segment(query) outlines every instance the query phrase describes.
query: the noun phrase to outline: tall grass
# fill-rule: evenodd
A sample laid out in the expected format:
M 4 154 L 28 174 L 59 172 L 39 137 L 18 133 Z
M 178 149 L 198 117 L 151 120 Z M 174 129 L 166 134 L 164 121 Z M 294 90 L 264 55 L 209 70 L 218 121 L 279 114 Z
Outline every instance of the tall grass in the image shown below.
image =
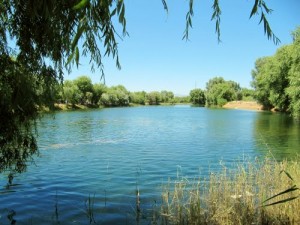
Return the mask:
M 296 186 L 300 187 L 300 167 L 299 160 L 290 162 L 284 161 L 279 163 L 269 158 L 267 158 L 261 162 L 240 163 L 232 169 L 224 166 L 221 172 L 217 173 L 211 173 L 209 177 L 205 179 L 196 179 L 190 180 L 183 178 L 179 178 L 173 182 L 170 181 L 163 189 L 162 195 L 161 216 L 161 224 L 209 224 L 213 225 L 226 224 L 239 224 L 243 225 L 252 224 L 300 224 L 300 198 L 296 198 L 300 193 Z M 273 198 L 264 203 L 265 200 L 279 193 L 283 193 Z M 282 192 L 289 189 L 294 186 L 293 191 Z M 268 206 L 264 206 L 273 203 L 281 203 Z M 285 201 L 288 199 L 294 199 L 291 201 Z

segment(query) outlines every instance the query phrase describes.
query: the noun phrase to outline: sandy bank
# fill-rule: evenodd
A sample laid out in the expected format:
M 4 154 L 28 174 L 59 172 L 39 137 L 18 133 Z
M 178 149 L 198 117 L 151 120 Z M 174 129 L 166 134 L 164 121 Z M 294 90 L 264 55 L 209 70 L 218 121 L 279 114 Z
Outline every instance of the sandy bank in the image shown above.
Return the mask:
M 263 106 L 254 101 L 231 101 L 233 102 L 229 102 L 224 105 L 223 108 L 234 109 L 239 109 L 252 110 L 256 110 L 261 111 L 263 107 L 261 107 Z

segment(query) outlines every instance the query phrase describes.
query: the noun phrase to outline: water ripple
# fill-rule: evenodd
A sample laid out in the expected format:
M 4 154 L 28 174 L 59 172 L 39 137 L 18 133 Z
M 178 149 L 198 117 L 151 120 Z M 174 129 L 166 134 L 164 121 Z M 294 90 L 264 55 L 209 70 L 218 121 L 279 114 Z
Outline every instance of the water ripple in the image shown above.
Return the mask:
M 236 162 L 244 156 L 254 157 L 267 152 L 264 143 L 273 144 L 279 148 L 281 153 L 276 156 L 289 155 L 300 150 L 299 126 L 289 124 L 289 128 L 282 132 L 274 126 L 282 127 L 282 120 L 277 115 L 273 116 L 262 113 L 232 110 L 211 110 L 203 108 L 179 106 L 174 107 L 144 107 L 98 110 L 82 112 L 57 113 L 55 119 L 46 116 L 38 123 L 40 156 L 35 158 L 35 164 L 29 167 L 27 172 L 15 176 L 14 185 L 7 190 L 6 185 L 7 181 L 4 175 L 0 178 L 0 224 L 7 224 L 6 216 L 10 209 L 17 211 L 16 218 L 19 224 L 52 224 L 56 222 L 63 224 L 85 224 L 89 222 L 87 215 L 87 207 L 88 199 L 93 199 L 95 211 L 95 220 L 100 223 L 107 224 L 129 224 L 136 223 L 135 213 L 136 189 L 140 190 L 142 210 L 149 211 L 155 202 L 159 202 L 162 185 L 180 175 L 194 178 L 208 175 L 209 171 L 216 171 L 221 168 L 220 161 L 228 163 Z M 139 224 L 149 224 L 149 221 L 142 220 Z

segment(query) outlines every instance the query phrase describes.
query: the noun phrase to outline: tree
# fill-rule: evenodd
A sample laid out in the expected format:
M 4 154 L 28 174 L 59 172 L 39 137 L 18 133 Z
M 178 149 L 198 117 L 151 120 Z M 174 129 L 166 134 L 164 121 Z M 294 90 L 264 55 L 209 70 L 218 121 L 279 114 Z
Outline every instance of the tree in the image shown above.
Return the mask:
M 63 90 L 65 103 L 67 104 L 71 103 L 73 107 L 75 104 L 79 104 L 83 96 L 82 97 L 82 92 L 81 92 L 76 84 L 72 81 L 67 80 L 67 81 L 64 82 Z
M 154 92 L 147 93 L 147 100 L 149 105 L 159 105 L 161 101 L 161 97 L 160 92 L 156 91 L 152 91 Z
M 117 97 L 118 101 L 116 105 L 114 106 L 128 106 L 129 104 L 129 93 L 127 89 L 122 85 L 117 85 L 119 86 L 113 86 L 110 88 L 110 92 L 113 93 L 115 93 Z
M 291 65 L 290 69 L 288 73 L 289 79 L 289 85 L 287 89 L 286 88 L 286 92 L 288 95 L 290 100 L 290 104 L 288 109 L 292 114 L 295 118 L 300 118 L 300 27 L 298 27 L 292 34 L 293 38 L 293 42 L 291 52 Z
M 113 86 L 107 89 L 107 92 L 103 94 L 102 95 L 100 99 L 100 103 L 105 106 L 113 107 L 120 106 L 128 106 L 129 104 L 129 93 L 124 86 L 120 85 L 116 86 Z
M 91 104 L 92 99 L 94 91 L 92 82 L 90 78 L 86 76 L 81 76 L 79 77 L 73 81 L 74 83 L 78 88 L 81 93 L 82 99 L 81 97 L 81 101 L 80 99 L 81 104 L 86 104 L 90 103 Z M 89 93 L 88 95 L 86 94 Z
M 101 97 L 103 93 L 105 93 L 107 91 L 107 87 L 103 84 L 97 83 L 93 85 L 93 89 L 94 91 L 92 101 L 93 104 L 98 104 Z
M 267 77 L 262 74 L 268 74 L 268 65 L 272 65 L 271 64 L 272 57 L 264 57 L 256 60 L 255 64 L 255 68 L 252 72 L 252 76 L 253 80 L 251 84 L 252 86 L 255 90 L 255 98 L 258 102 L 262 104 L 265 109 L 271 109 L 272 105 L 269 99 L 270 94 L 269 91 L 269 86 L 266 78 Z
M 130 93 L 130 102 L 136 104 L 145 105 L 146 99 L 146 92 L 142 91 L 143 92 L 134 92 Z
M 38 118 L 40 106 L 47 106 L 53 109 L 54 105 L 52 104 L 55 100 L 55 90 L 57 87 L 57 83 L 53 75 L 54 71 L 48 67 L 44 66 L 35 71 L 30 70 L 25 67 L 17 60 L 10 57 L 6 54 L 0 54 L 0 67 L 2 68 L 0 72 L 0 135 L 0 172 L 4 171 L 21 172 L 26 169 L 27 163 L 31 156 L 37 152 L 37 146 L 35 138 L 34 128 L 36 118 Z M 44 78 L 40 77 L 43 73 Z
M 300 92 L 299 88 L 300 84 L 299 80 L 300 76 L 299 70 L 300 68 L 300 58 L 299 54 L 300 46 L 299 38 L 300 28 L 298 28 L 292 33 L 293 37 L 293 43 L 290 45 L 286 45 L 278 49 L 274 55 L 257 59 L 255 63 L 255 68 L 252 72 L 253 82 L 252 80 L 252 85 L 255 89 L 255 97 L 265 108 L 269 109 L 273 108 L 278 111 L 291 113 L 294 117 L 299 118 L 300 114 L 300 104 L 299 102 Z
M 160 92 L 161 100 L 161 102 L 166 103 L 172 103 L 173 99 L 174 99 L 174 95 L 173 92 L 164 90 Z
M 239 100 L 241 99 L 241 90 L 240 85 L 233 81 L 225 81 L 224 78 L 220 77 L 216 77 L 211 79 L 210 79 L 206 85 L 206 105 L 209 106 L 222 106 L 228 102 L 228 101 Z
M 190 91 L 190 102 L 191 100 L 192 104 L 197 105 L 204 106 L 206 101 L 205 94 L 203 90 L 199 89 L 194 89 Z
M 188 96 L 175 96 L 174 98 L 174 102 L 177 103 L 189 103 L 190 101 L 190 97 Z
M 254 99 L 255 91 L 254 89 L 242 88 L 241 90 L 242 100 L 247 101 L 253 101 Z
M 99 101 L 100 104 L 106 106 L 110 106 L 111 102 L 110 104 L 110 98 L 109 94 L 105 93 L 104 92 L 101 96 L 100 100 Z
M 78 88 L 82 93 L 84 95 L 88 92 L 93 92 L 93 85 L 91 79 L 87 76 L 81 76 L 77 78 L 73 81 L 75 85 L 77 85 Z

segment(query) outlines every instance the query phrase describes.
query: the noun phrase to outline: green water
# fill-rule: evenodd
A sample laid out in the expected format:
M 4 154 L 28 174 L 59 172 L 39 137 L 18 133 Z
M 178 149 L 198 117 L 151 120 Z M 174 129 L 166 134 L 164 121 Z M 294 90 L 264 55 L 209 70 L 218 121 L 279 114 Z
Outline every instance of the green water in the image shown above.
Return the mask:
M 300 152 L 300 125 L 287 116 L 279 114 L 260 112 L 236 110 L 222 110 L 192 107 L 188 106 L 160 106 L 152 107 L 116 108 L 89 111 L 57 112 L 54 119 L 52 115 L 46 115 L 38 124 L 40 156 L 35 157 L 35 163 L 29 166 L 27 172 L 17 175 L 9 189 L 5 188 L 7 181 L 4 173 L 0 180 L 0 224 L 9 224 L 7 216 L 12 209 L 16 212 L 15 218 L 18 224 L 89 224 L 89 219 L 86 214 L 87 209 L 85 204 L 90 195 L 94 202 L 94 218 L 97 224 L 149 224 L 150 211 L 160 202 L 161 187 L 171 179 L 177 178 L 178 174 L 188 177 L 206 177 L 210 171 L 217 171 L 221 168 L 220 161 L 230 164 L 245 159 L 252 159 L 266 155 L 271 151 L 272 155 L 278 160 L 285 158 L 292 159 Z M 140 191 L 142 215 L 137 223 L 135 214 L 136 200 L 135 192 L 138 187 Z

